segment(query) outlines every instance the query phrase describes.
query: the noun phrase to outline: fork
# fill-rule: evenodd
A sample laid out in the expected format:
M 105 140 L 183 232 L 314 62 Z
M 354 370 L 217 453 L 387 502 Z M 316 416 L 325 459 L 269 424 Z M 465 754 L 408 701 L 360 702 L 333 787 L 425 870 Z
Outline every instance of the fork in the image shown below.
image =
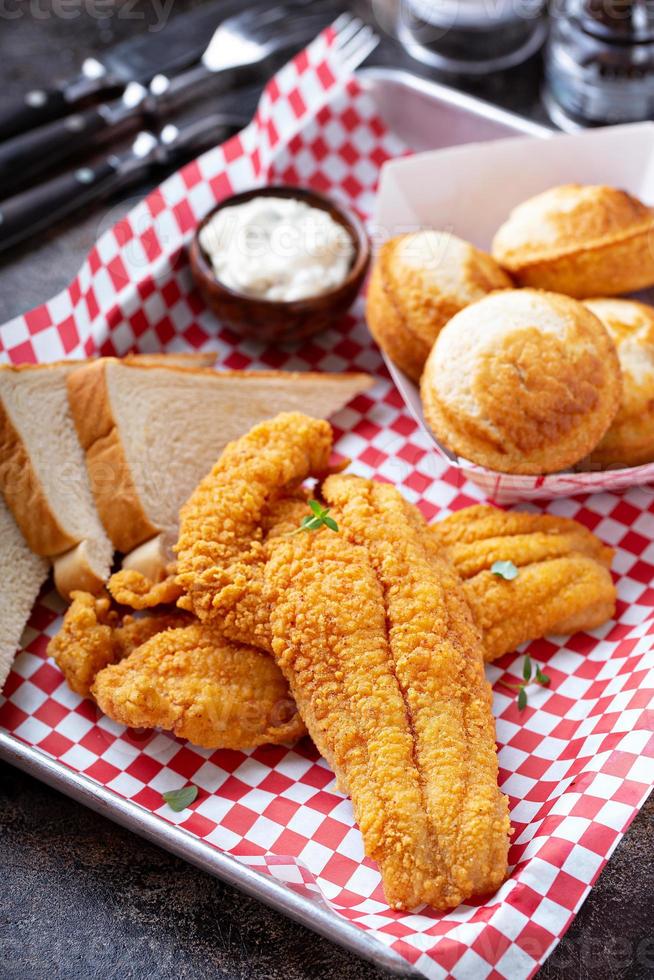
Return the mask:
M 258 15 L 256 11 L 250 10 L 226 21 L 215 32 L 202 58 L 202 66 L 213 73 L 237 67 L 264 63 L 269 56 L 279 50 L 278 44 L 282 43 L 286 52 L 307 38 L 306 26 L 309 22 L 308 16 L 297 22 L 287 20 L 289 13 L 288 7 L 278 5 Z M 330 25 L 335 35 L 334 46 L 340 53 L 344 70 L 354 70 L 376 46 L 379 40 L 371 28 L 358 18 L 349 13 L 343 13 Z M 311 19 L 312 24 L 322 21 L 322 27 L 326 26 L 322 13 L 314 14 Z M 306 7 L 320 8 L 321 4 L 305 0 Z M 282 35 L 269 33 L 271 27 L 282 31 Z M 329 7 L 323 4 L 323 12 Z
M 335 35 L 333 44 L 338 70 L 344 74 L 350 73 L 360 66 L 378 45 L 379 38 L 372 28 L 357 17 L 344 13 L 330 25 Z
M 249 9 L 225 20 L 213 34 L 199 64 L 175 77 L 157 75 L 147 88 L 137 83 L 129 84 L 121 99 L 94 107 L 45 125 L 0 144 L 0 185 L 4 196 L 68 159 L 146 127 L 156 126 L 186 104 L 204 94 L 216 94 L 235 84 L 240 84 L 273 69 L 293 51 L 299 49 L 326 27 L 338 6 L 331 0 L 288 0 L 269 9 Z M 345 71 L 364 50 L 372 50 L 373 32 L 350 14 L 344 14 L 334 22 L 335 46 L 342 56 Z

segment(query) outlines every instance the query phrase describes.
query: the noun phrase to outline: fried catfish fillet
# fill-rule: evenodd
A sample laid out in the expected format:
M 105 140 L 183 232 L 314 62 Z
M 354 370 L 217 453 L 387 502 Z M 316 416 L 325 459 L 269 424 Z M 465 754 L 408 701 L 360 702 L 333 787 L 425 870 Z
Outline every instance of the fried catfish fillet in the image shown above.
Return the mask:
M 80 695 L 94 698 L 103 712 L 115 721 L 133 727 L 162 728 L 206 748 L 249 749 L 267 743 L 279 744 L 296 741 L 307 733 L 281 672 L 269 655 L 247 646 L 231 644 L 214 629 L 181 610 L 163 611 L 138 618 L 120 615 L 106 594 L 99 597 L 76 591 L 59 633 L 50 642 L 48 650 L 63 672 L 70 687 Z
M 129 727 L 165 729 L 204 748 L 250 749 L 267 743 L 278 744 L 296 741 L 306 733 L 284 677 L 270 656 L 253 648 L 228 642 L 216 629 L 197 621 L 188 625 L 158 633 L 121 661 L 100 671 L 95 678 L 91 692 L 100 708 L 111 718 Z
M 465 594 L 482 634 L 486 660 L 491 661 L 525 642 L 550 634 L 565 634 L 594 629 L 614 616 L 616 592 L 609 569 L 614 552 L 577 521 L 555 516 L 503 511 L 490 506 L 480 505 L 464 509 L 430 527 L 428 546 L 436 555 L 445 552 L 464 581 Z M 512 561 L 519 570 L 518 577 L 508 582 L 491 572 L 491 565 L 497 560 Z
M 232 444 L 183 509 L 178 547 L 178 582 L 187 591 L 182 603 L 229 635 L 271 646 L 314 741 L 334 770 L 341 787 L 351 794 L 367 853 L 379 863 L 388 900 L 396 908 L 410 908 L 425 901 L 439 908 L 453 907 L 467 897 L 498 887 L 506 872 L 509 824 L 506 799 L 499 793 L 490 689 L 484 677 L 481 643 L 454 571 L 428 553 L 401 497 L 389 488 L 332 475 L 322 489 L 344 530 L 291 534 L 298 526 L 297 502 L 286 500 L 287 522 L 273 508 L 300 480 L 327 468 L 331 430 L 301 416 L 282 416 Z
M 331 760 L 340 779 L 351 793 L 368 852 L 379 861 L 389 903 L 406 909 L 423 901 L 442 909 L 498 887 L 506 875 L 509 824 L 507 802 L 497 787 L 498 770 L 490 687 L 484 676 L 482 647 L 459 581 L 449 564 L 430 555 L 411 520 L 408 505 L 394 488 L 353 477 L 331 476 L 323 485 L 323 497 L 334 509 L 341 533 L 321 532 L 310 540 L 287 544 L 286 549 L 308 548 L 311 565 L 298 575 L 298 557 L 275 550 L 265 576 L 279 588 L 273 606 L 273 648 L 313 736 L 312 713 L 328 704 L 331 715 L 322 738 L 340 738 L 343 722 L 353 729 L 344 751 Z M 362 595 L 356 588 L 361 575 L 345 575 L 347 547 L 355 549 L 368 569 L 369 593 Z M 388 741 L 409 751 L 409 762 L 381 748 Z M 387 712 L 381 679 L 392 694 L 393 712 Z M 362 754 L 363 764 L 352 764 L 351 738 Z M 376 651 L 376 676 L 368 662 L 371 647 Z M 326 643 L 332 656 L 325 661 L 320 650 Z M 330 569 L 327 588 L 322 577 Z
M 49 642 L 47 651 L 61 669 L 70 688 L 83 697 L 88 697 L 95 677 L 100 670 L 127 657 L 140 645 L 161 631 L 187 624 L 191 619 L 188 615 L 176 610 L 138 619 L 129 615 L 122 617 L 112 605 L 110 597 L 105 593 L 98 597 L 84 592 L 72 592 L 72 602 L 65 615 L 61 629 Z
M 284 413 L 255 427 L 246 435 L 228 445 L 212 470 L 198 486 L 180 513 L 180 534 L 177 546 L 177 582 L 186 594 L 178 600 L 178 606 L 192 611 L 203 621 L 214 623 L 231 639 L 266 649 L 270 646 L 269 614 L 261 594 L 263 579 L 262 571 L 267 557 L 264 539 L 276 502 L 290 495 L 291 500 L 303 480 L 327 471 L 332 445 L 332 430 L 327 422 L 310 418 L 299 413 Z

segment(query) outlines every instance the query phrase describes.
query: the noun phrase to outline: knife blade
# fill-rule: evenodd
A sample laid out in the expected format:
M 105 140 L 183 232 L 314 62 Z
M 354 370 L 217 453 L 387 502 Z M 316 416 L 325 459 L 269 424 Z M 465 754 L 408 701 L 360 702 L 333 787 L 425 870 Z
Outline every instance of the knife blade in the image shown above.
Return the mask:
M 189 67 L 199 60 L 210 36 L 222 19 L 240 9 L 241 5 L 237 0 L 211 0 L 189 12 L 172 17 L 170 22 L 157 31 L 149 29 L 116 45 L 97 57 L 86 59 L 78 76 L 50 89 L 33 89 L 16 102 L 5 101 L 0 109 L 0 141 L 75 112 L 97 100 L 117 97 L 131 81 L 147 86 L 157 73 L 172 75 Z
M 217 112 L 177 124 L 168 123 L 158 131 L 144 130 L 138 133 L 129 149 L 119 154 L 112 153 L 99 160 L 59 175 L 37 186 L 10 198 L 0 204 L 0 252 L 5 250 L 48 228 L 63 218 L 99 200 L 138 184 L 160 169 L 169 170 L 213 147 L 247 124 L 249 118 L 244 114 L 229 112 Z

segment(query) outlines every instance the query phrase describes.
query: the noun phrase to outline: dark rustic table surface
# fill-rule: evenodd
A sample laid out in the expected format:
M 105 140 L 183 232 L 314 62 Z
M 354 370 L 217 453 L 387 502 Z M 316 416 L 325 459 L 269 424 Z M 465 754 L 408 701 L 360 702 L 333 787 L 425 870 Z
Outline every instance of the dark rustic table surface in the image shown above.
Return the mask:
M 10 767 L 0 765 L 0 865 L 3 877 L 0 911 L 0 980 L 59 980 L 63 978 L 155 978 L 159 980 L 212 977 L 282 980 L 331 977 L 347 980 L 371 980 L 384 974 L 255 901 L 138 838 Z M 654 802 L 652 798 L 635 820 L 567 934 L 539 974 L 544 980 L 648 978 L 654 977 Z M 0 4 L 0 91 L 5 98 L 76 72 L 83 57 L 156 22 L 174 4 L 175 13 L 194 5 L 191 0 L 4 0 Z M 17 249 L 0 261 L 0 322 L 46 299 L 68 282 L 98 234 L 127 210 L 136 197 L 114 201 L 61 225 L 38 242 Z M 538 103 L 538 60 L 518 71 L 475 84 L 463 79 L 458 84 L 534 118 L 544 118 Z M 374 57 L 377 62 L 415 67 L 387 40 Z

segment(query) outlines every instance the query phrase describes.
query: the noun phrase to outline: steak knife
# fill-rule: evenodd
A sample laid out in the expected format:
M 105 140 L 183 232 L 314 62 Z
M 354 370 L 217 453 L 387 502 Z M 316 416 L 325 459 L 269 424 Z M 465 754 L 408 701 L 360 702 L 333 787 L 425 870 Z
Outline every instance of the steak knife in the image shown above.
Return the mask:
M 28 91 L 21 100 L 4 102 L 0 108 L 0 141 L 75 112 L 94 101 L 117 97 L 131 81 L 147 85 L 157 73 L 172 75 L 189 67 L 199 60 L 213 31 L 222 19 L 239 9 L 238 0 L 211 0 L 187 13 L 178 15 L 158 31 L 147 30 L 118 44 L 98 57 L 86 59 L 78 76 L 57 87 Z
M 66 172 L 0 203 L 0 252 L 5 250 L 46 229 L 63 218 L 88 205 L 141 182 L 161 168 L 173 168 L 213 147 L 244 127 L 250 119 L 245 114 L 218 112 L 178 125 L 170 123 L 157 132 L 146 130 L 139 132 L 128 150 L 121 153 L 112 153 L 99 160 Z

